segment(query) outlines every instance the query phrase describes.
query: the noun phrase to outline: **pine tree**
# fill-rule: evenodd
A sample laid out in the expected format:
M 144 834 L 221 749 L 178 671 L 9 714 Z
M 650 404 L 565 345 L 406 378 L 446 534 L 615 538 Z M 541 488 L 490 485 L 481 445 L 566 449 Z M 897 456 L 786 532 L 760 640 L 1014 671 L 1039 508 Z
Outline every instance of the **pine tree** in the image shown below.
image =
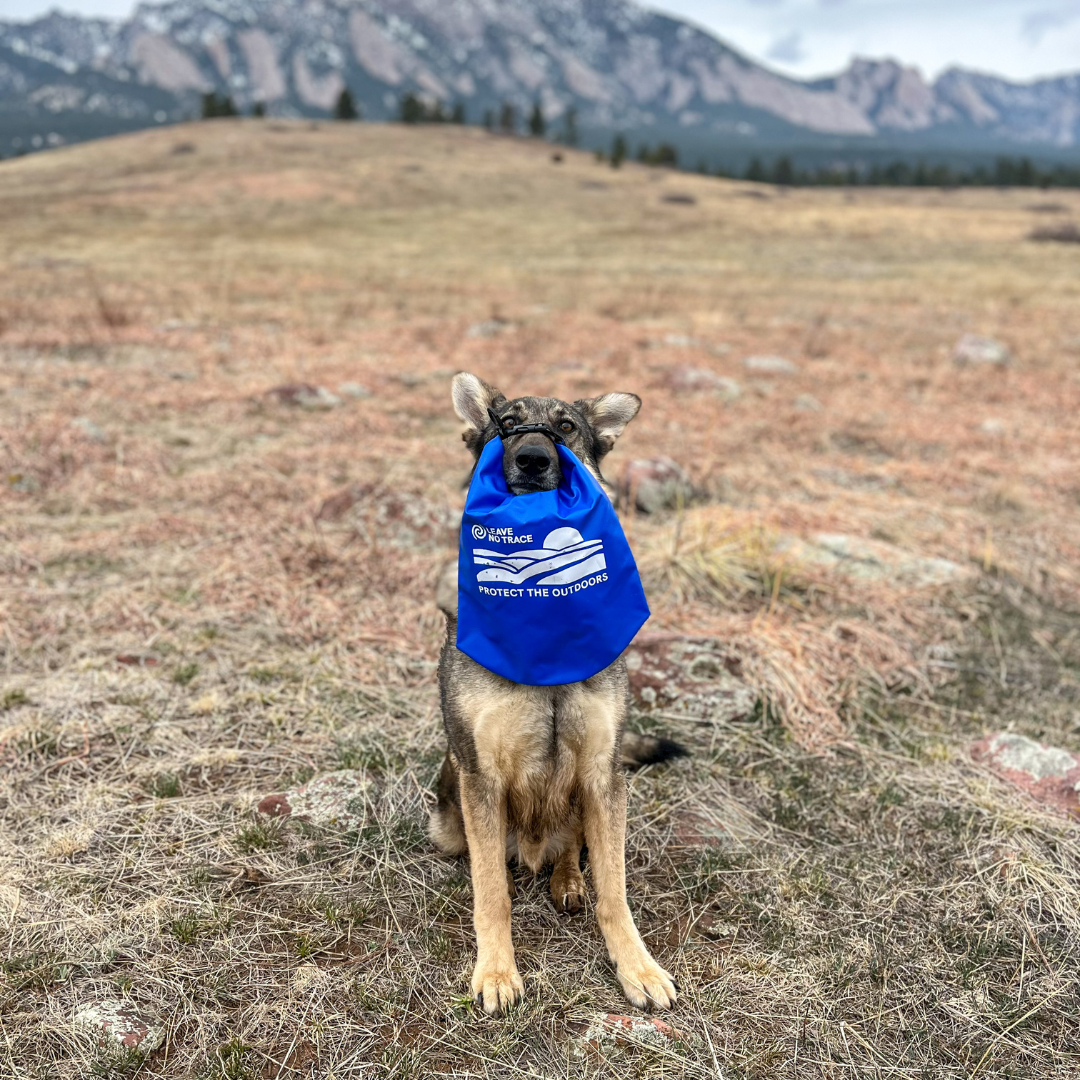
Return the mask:
M 678 168 L 679 157 L 677 148 L 673 145 L 669 143 L 659 143 L 653 155 L 653 164 L 663 166 L 674 168 Z
M 529 118 L 528 126 L 530 135 L 536 138 L 542 138 L 546 135 L 547 123 L 540 101 L 536 100 Z
M 495 126 L 495 111 L 489 108 L 484 111 L 483 118 L 483 127 L 490 132 L 494 130 Z
M 402 99 L 400 109 L 400 116 L 403 123 L 410 124 L 422 123 L 426 118 L 426 109 L 423 103 L 416 94 L 409 92 Z
M 344 87 L 341 91 L 334 106 L 333 115 L 336 120 L 345 121 L 351 121 L 359 119 L 359 112 L 352 94 L 348 87 Z
M 238 116 L 239 113 L 230 95 L 219 96 L 214 90 L 203 94 L 202 101 L 202 118 L 207 119 Z
M 450 119 L 450 123 L 465 125 L 467 121 L 465 106 L 463 102 L 457 101 L 454 105 Z
M 255 118 L 264 118 L 266 115 L 266 106 L 264 102 L 260 101 L 256 101 L 252 107 L 251 116 Z
M 627 145 L 625 137 L 621 134 L 617 134 L 613 141 L 610 157 L 610 161 L 612 168 L 618 169 L 626 159 L 627 155 Z
M 505 134 L 515 134 L 517 127 L 517 111 L 514 105 L 509 102 L 504 102 L 501 109 L 499 123 L 500 130 Z
M 751 160 L 747 168 L 745 175 L 745 180 L 753 182 L 765 182 L 767 178 L 766 170 L 761 159 L 755 156 Z
M 773 176 L 773 182 L 778 185 L 789 186 L 795 183 L 795 172 L 793 163 L 790 157 L 784 156 L 777 160 L 774 167 Z
M 578 115 L 576 106 L 571 105 L 567 110 L 565 114 L 564 120 L 562 141 L 569 147 L 575 147 L 579 144 Z

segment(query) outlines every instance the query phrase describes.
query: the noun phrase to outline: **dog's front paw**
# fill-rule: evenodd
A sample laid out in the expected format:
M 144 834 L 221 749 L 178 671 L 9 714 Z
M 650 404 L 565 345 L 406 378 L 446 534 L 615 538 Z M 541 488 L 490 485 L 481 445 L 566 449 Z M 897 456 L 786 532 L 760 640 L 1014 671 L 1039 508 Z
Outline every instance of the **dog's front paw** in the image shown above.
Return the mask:
M 653 1008 L 669 1009 L 674 1005 L 677 995 L 674 981 L 670 975 L 654 961 L 647 952 L 643 952 L 628 962 L 620 962 L 617 967 L 617 976 L 628 999 L 639 1009 L 646 1010 Z
M 479 961 L 475 967 L 472 979 L 472 990 L 474 999 L 488 1015 L 497 1016 L 504 1014 L 524 993 L 524 984 L 512 960 L 509 965 Z
M 575 867 L 568 870 L 557 866 L 552 874 L 550 882 L 550 891 L 555 909 L 560 913 L 575 915 L 583 908 L 585 896 L 585 882 L 580 870 Z

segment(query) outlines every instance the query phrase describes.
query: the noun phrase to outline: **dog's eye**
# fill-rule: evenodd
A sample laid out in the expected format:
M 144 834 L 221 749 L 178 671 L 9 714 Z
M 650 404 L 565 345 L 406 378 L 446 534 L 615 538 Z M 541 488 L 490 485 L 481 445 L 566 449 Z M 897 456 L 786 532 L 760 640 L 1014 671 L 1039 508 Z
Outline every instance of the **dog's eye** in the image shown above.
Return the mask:
M 504 429 L 509 430 L 515 426 L 515 418 L 511 416 L 502 418 L 501 422 Z
M 574 424 L 568 420 L 564 420 L 559 426 L 561 431 L 564 433 L 569 433 L 574 431 Z

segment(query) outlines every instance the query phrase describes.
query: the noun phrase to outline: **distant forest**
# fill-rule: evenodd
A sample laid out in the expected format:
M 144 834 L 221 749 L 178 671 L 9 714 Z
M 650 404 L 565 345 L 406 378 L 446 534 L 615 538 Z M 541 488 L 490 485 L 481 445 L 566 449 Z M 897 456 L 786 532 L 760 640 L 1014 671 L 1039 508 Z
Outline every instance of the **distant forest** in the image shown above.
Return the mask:
M 888 163 L 871 164 L 842 161 L 812 168 L 800 168 L 790 154 L 781 155 L 770 161 L 758 156 L 751 159 L 745 170 L 710 169 L 702 159 L 692 168 L 680 159 L 679 149 L 670 142 L 641 143 L 633 150 L 624 134 L 615 134 L 608 149 L 596 149 L 597 160 L 618 168 L 631 158 L 646 165 L 694 171 L 702 174 L 793 187 L 827 187 L 866 186 L 951 188 L 976 187 L 1080 188 L 1080 164 L 1056 163 L 1042 166 L 1027 156 L 999 156 L 993 163 L 962 166 L 899 158 Z M 511 136 L 524 135 L 573 148 L 582 144 L 576 108 L 571 107 L 559 118 L 557 126 L 550 124 L 539 100 L 525 113 L 509 102 L 484 110 L 479 122 L 488 130 Z M 449 107 L 408 92 L 401 99 L 397 118 L 407 124 L 470 123 L 464 103 L 458 102 Z M 203 96 L 201 116 L 205 119 L 240 115 L 229 97 L 210 93 Z M 362 120 L 362 113 L 349 89 L 343 88 L 331 114 L 338 121 Z M 252 116 L 265 116 L 265 108 L 257 103 L 252 110 Z

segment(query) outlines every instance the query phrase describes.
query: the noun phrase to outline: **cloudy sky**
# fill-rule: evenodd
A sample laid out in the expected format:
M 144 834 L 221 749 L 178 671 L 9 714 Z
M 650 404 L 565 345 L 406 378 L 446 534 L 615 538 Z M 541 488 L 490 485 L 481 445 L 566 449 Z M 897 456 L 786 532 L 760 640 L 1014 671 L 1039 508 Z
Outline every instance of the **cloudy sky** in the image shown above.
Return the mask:
M 1020 79 L 1080 70 L 1080 0 L 644 0 L 649 5 L 694 20 L 755 59 L 802 78 L 835 72 L 845 66 L 853 55 L 877 57 L 889 56 L 920 67 L 930 76 L 955 63 Z M 0 0 L 0 19 L 29 18 L 53 6 L 94 14 L 126 15 L 134 0 Z
M 1080 70 L 1080 0 L 652 0 L 651 6 L 676 13 L 710 29 L 750 55 L 784 71 L 803 77 L 831 72 L 845 66 L 853 55 L 895 58 L 922 68 L 927 75 L 934 75 L 954 63 L 1019 79 Z

